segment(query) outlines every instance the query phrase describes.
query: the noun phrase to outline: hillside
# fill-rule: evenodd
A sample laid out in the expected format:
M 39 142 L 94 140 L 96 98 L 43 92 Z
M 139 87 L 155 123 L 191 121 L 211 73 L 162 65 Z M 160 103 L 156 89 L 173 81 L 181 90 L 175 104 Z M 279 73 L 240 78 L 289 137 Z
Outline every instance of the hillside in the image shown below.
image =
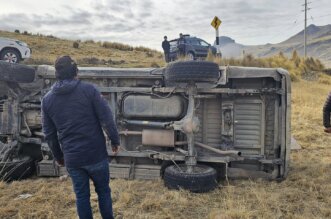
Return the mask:
M 233 58 L 241 57 L 244 50 L 246 54 L 251 54 L 257 57 L 269 57 L 277 54 L 282 51 L 285 55 L 290 56 L 295 49 L 300 56 L 303 56 L 303 41 L 304 35 L 302 31 L 284 41 L 280 43 L 276 44 L 269 44 L 252 46 L 248 46 L 236 43 L 234 40 L 226 40 L 227 43 L 221 44 L 221 48 L 224 56 L 227 57 L 235 57 Z M 312 57 L 320 59 L 326 66 L 331 67 L 331 25 L 321 26 L 315 26 L 313 24 L 307 27 L 307 54 Z
M 9 32 L 0 30 L 0 37 L 11 38 L 21 40 L 27 43 L 32 50 L 32 57 L 23 62 L 27 64 L 53 64 L 57 57 L 63 55 L 70 55 L 77 61 L 79 65 L 84 66 L 92 65 L 97 66 L 128 67 L 156 67 L 164 65 L 162 54 L 158 51 L 143 47 L 134 47 L 124 44 L 109 42 L 95 42 L 91 40 L 82 42 L 78 41 L 79 45 L 79 48 L 74 48 L 73 45 L 74 41 L 57 38 L 53 36 L 46 36 L 38 34 L 35 35 L 31 34 L 22 34 Z

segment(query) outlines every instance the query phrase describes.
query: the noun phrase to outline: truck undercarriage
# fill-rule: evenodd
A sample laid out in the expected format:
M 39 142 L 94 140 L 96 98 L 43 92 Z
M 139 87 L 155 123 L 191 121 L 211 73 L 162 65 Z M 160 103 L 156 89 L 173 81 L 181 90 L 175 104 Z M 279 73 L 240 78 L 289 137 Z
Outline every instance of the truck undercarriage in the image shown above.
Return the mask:
M 286 177 L 288 170 L 290 146 L 290 103 L 291 88 L 289 75 L 284 69 L 276 69 L 237 67 L 219 67 L 213 63 L 196 61 L 170 63 L 166 68 L 152 69 L 128 69 L 89 67 L 79 68 L 79 79 L 92 83 L 100 90 L 112 109 L 121 136 L 121 151 L 115 156 L 111 153 L 110 141 L 108 148 L 111 178 L 142 179 L 153 179 L 163 177 L 167 186 L 171 188 L 185 187 L 192 191 L 207 191 L 216 186 L 216 180 L 223 178 L 252 178 L 281 179 Z M 31 71 L 31 67 L 23 66 L 9 68 L 0 64 L 0 175 L 3 180 L 15 180 L 27 177 L 33 172 L 36 166 L 38 176 L 57 176 L 65 174 L 65 169 L 55 165 L 52 154 L 43 138 L 41 123 L 40 103 L 41 99 L 56 81 L 53 66 L 36 66 L 32 81 L 27 75 L 20 77 L 24 72 Z

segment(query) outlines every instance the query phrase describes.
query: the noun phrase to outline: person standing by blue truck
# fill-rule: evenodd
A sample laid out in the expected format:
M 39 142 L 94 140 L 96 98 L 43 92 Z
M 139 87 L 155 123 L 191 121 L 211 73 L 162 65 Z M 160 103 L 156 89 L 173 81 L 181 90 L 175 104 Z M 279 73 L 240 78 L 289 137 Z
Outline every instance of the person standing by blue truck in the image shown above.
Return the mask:
M 331 133 L 331 125 L 330 121 L 331 107 L 331 92 L 330 92 L 327 98 L 323 108 L 323 124 L 325 128 L 324 131 L 328 133 Z
M 167 63 L 170 62 L 170 44 L 168 40 L 167 42 L 167 36 L 164 36 L 164 41 L 162 43 L 162 47 L 164 52 L 165 60 Z
M 186 50 L 185 45 L 186 42 L 183 34 L 181 32 L 179 35 L 179 38 L 177 42 L 178 52 L 178 56 L 184 56 L 186 55 L 186 51 L 184 50 Z
M 109 185 L 109 170 L 108 155 L 106 145 L 106 140 L 102 130 L 104 130 L 111 141 L 113 154 L 116 154 L 119 149 L 119 137 L 112 113 L 106 101 L 98 90 L 92 85 L 81 81 L 77 79 L 78 69 L 76 63 L 72 60 L 70 56 L 62 56 L 55 61 L 55 75 L 58 81 L 53 86 L 51 90 L 46 94 L 42 100 L 42 123 L 44 135 L 56 161 L 61 166 L 66 166 L 68 172 L 71 178 L 76 196 L 76 205 L 79 218 L 84 219 L 93 219 L 90 201 L 90 186 L 89 179 L 93 181 L 98 198 L 100 212 L 103 219 L 113 219 L 113 215 L 111 195 L 111 191 Z

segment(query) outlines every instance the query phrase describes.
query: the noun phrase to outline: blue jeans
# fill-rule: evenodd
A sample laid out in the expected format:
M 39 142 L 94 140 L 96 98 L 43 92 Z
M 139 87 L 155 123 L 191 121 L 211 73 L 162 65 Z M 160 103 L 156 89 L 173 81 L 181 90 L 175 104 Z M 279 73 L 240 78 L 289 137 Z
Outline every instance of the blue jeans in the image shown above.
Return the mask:
M 111 191 L 109 185 L 109 164 L 107 160 L 91 165 L 85 166 L 78 168 L 66 168 L 72 180 L 74 191 L 76 195 L 76 203 L 78 215 L 80 219 L 93 219 L 92 212 L 90 202 L 90 188 L 89 179 L 92 179 L 95 189 L 95 190 L 98 195 L 99 210 L 103 219 L 113 219 L 113 215 L 111 195 Z

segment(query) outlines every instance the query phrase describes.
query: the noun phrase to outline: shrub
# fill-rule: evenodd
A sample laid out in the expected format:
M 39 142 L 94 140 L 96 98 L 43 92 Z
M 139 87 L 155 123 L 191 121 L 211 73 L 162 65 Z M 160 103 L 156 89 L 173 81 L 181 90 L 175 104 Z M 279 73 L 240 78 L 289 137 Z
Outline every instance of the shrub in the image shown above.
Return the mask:
M 134 49 L 135 51 L 146 52 L 151 52 L 156 51 L 149 48 L 141 46 L 138 47 L 135 47 Z
M 14 32 L 19 34 L 20 32 L 17 28 Z
M 146 52 L 146 57 L 154 57 L 154 55 L 151 51 L 147 51 L 149 52 Z
M 97 45 L 102 46 L 102 42 L 100 41 L 96 42 Z
M 159 64 L 155 63 L 157 62 L 152 62 L 151 65 L 151 67 L 155 68 L 159 68 L 160 67 Z
M 108 42 L 103 42 L 102 45 L 102 47 L 109 49 L 117 49 L 123 51 L 133 51 L 133 47 L 125 44 L 120 43 Z
M 126 44 L 113 42 L 108 42 L 106 41 L 101 44 L 102 47 L 109 49 L 115 49 L 123 51 L 133 51 L 146 52 L 146 56 L 149 57 L 154 57 L 154 54 L 159 53 L 158 51 L 145 47 L 142 46 L 136 47 L 131 46 Z
M 48 35 L 45 37 L 52 39 L 58 39 L 58 38 L 52 35 Z
M 86 40 L 85 43 L 92 44 L 96 43 L 95 42 L 94 40 Z
M 230 58 L 231 59 L 213 57 L 209 54 L 207 58 L 209 61 L 213 61 L 221 65 L 245 66 L 252 67 L 256 67 L 279 68 L 284 68 L 290 73 L 292 80 L 296 81 L 303 77 L 310 80 L 313 79 L 317 79 L 317 74 L 325 69 L 324 65 L 317 59 L 311 57 L 306 59 L 299 57 L 296 51 L 294 51 L 291 58 L 287 58 L 283 53 L 279 53 L 279 54 L 271 57 L 263 58 L 257 58 L 250 54 L 245 54 L 242 59 L 238 59 Z
M 74 43 L 73 41 L 73 48 L 78 49 L 79 47 L 79 42 L 75 41 Z
M 298 67 L 299 67 L 301 60 L 299 56 L 298 55 L 296 50 L 294 50 L 292 54 L 291 62 L 292 60 L 297 68 Z
M 78 61 L 79 64 L 86 65 L 103 65 L 107 62 L 105 60 L 101 60 L 95 57 L 89 57 L 87 58 L 88 57 L 80 59 Z

